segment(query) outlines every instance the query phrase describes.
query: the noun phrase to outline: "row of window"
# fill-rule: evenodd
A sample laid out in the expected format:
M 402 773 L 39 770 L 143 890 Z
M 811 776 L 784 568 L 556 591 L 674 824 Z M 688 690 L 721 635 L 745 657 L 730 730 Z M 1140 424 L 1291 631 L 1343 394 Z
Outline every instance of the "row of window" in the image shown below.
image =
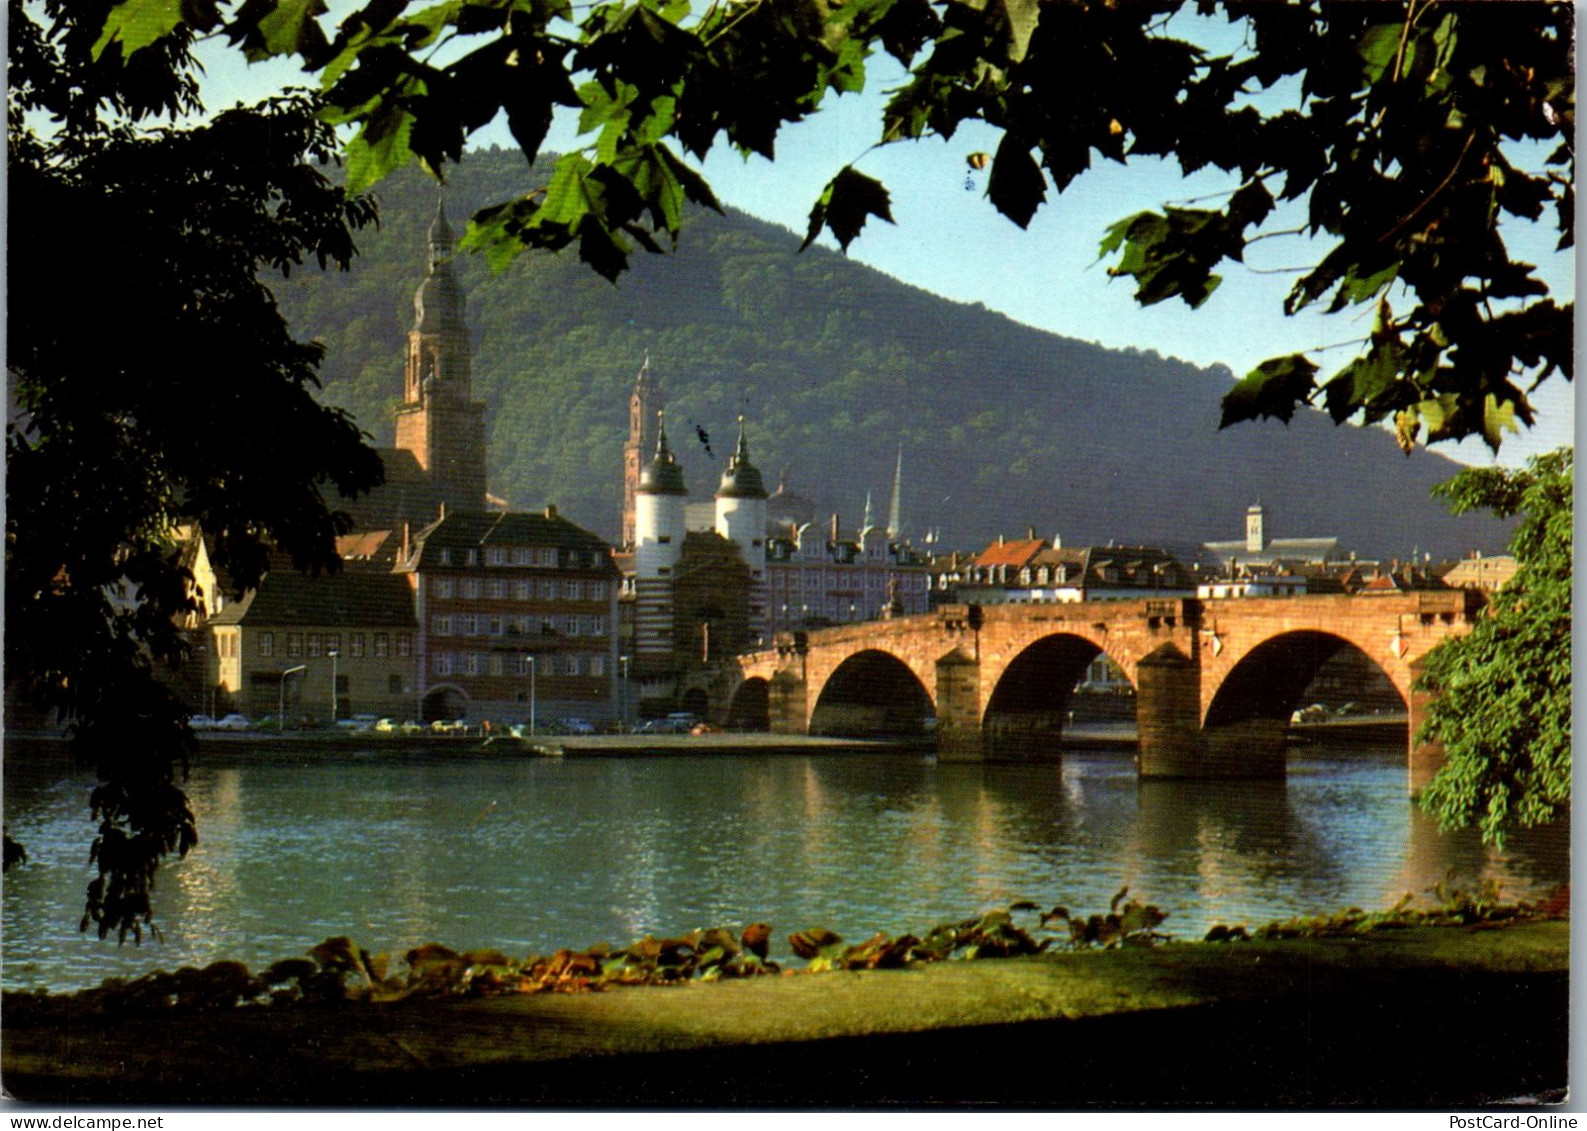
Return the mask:
M 510 599 L 521 601 L 536 599 L 544 600 L 595 601 L 606 600 L 608 592 L 607 582 L 602 580 L 565 579 L 559 582 L 555 579 L 519 580 L 465 578 L 460 580 L 451 578 L 436 578 L 432 584 L 432 596 L 437 599 L 450 599 L 460 595 L 466 599 L 486 598 L 496 600 Z
M 332 651 L 350 658 L 364 658 L 372 644 L 372 655 L 376 658 L 387 658 L 393 654 L 392 647 L 395 642 L 395 656 L 404 657 L 412 655 L 412 637 L 410 633 L 350 633 L 347 639 L 348 648 L 343 652 L 343 636 L 339 633 L 305 633 L 289 632 L 280 635 L 285 635 L 285 654 L 287 658 L 316 657 L 328 656 Z M 276 656 L 276 633 L 265 631 L 258 634 L 258 654 L 262 657 Z
M 559 549 L 552 547 L 519 547 L 492 546 L 484 548 L 483 563 L 488 566 L 502 567 L 506 566 L 556 568 L 559 564 Z M 455 565 L 478 566 L 482 560 L 481 549 L 465 548 L 440 547 L 438 554 L 439 564 L 443 566 Z M 594 550 L 560 550 L 564 568 L 598 569 L 602 555 Z
M 452 635 L 467 636 L 544 635 L 603 637 L 607 635 L 607 619 L 604 615 L 568 614 L 553 616 L 491 616 L 464 614 L 446 614 L 431 616 L 431 634 L 438 636 Z
M 431 652 L 431 672 L 438 676 L 460 675 L 473 676 L 529 676 L 532 668 L 536 675 L 555 676 L 605 676 L 607 668 L 607 657 L 601 653 L 562 653 L 537 657 L 527 654 L 506 654 L 494 652 Z
M 895 580 L 900 591 L 923 591 L 929 587 L 929 577 L 923 572 L 898 572 L 859 569 L 847 570 L 821 569 L 801 570 L 773 568 L 768 572 L 774 588 L 805 589 L 834 588 L 867 588 L 878 591 L 885 591 L 890 580 Z

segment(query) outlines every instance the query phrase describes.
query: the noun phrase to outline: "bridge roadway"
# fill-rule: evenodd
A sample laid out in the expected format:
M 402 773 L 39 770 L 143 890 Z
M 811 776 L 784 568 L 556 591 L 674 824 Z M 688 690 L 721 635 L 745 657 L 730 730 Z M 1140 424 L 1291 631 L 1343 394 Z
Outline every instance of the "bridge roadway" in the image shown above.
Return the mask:
M 1443 761 L 1440 746 L 1415 741 L 1430 696 L 1414 688 L 1427 653 L 1442 640 L 1468 632 L 1482 608 L 1481 595 L 1461 589 L 1370 595 L 1320 595 L 1219 600 L 1185 598 L 1073 603 L 942 606 L 926 614 L 778 635 L 773 648 L 741 655 L 720 670 L 707 690 L 717 716 L 784 734 L 874 734 L 918 732 L 926 718 L 934 717 L 941 760 L 1021 760 L 1061 745 L 1070 692 L 1099 652 L 1113 660 L 1135 687 L 1140 776 L 1196 778 L 1271 777 L 1284 774 L 1284 733 L 1291 713 L 1323 663 L 1347 645 L 1360 651 L 1387 676 L 1406 705 L 1408 786 L 1416 794 Z

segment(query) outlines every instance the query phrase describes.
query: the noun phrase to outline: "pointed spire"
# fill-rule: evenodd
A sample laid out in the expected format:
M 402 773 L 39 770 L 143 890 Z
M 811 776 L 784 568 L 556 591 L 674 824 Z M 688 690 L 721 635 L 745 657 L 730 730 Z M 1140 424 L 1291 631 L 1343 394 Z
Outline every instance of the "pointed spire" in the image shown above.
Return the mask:
M 750 461 L 744 419 L 741 414 L 738 419 L 739 431 L 736 448 L 722 477 L 716 497 L 767 498 L 761 473 Z
M 902 448 L 900 443 L 898 452 L 889 510 L 886 534 L 890 541 L 897 541 L 902 536 L 901 519 Z
M 871 490 L 867 489 L 861 525 L 860 536 L 863 541 L 874 528 Z
M 466 335 L 463 313 L 463 296 L 452 267 L 455 248 L 455 239 L 445 216 L 444 201 L 438 196 L 434 216 L 428 230 L 427 271 L 414 296 L 415 319 L 413 329 L 424 333 L 451 332 Z
M 664 411 L 658 411 L 658 437 L 655 456 L 641 474 L 637 488 L 639 492 L 649 494 L 686 495 L 687 491 L 682 473 L 668 445 L 664 423 Z
M 444 198 L 438 194 L 434 216 L 428 230 L 428 240 L 430 251 L 431 262 L 435 263 L 450 257 L 455 247 L 455 239 L 446 217 L 444 206 Z

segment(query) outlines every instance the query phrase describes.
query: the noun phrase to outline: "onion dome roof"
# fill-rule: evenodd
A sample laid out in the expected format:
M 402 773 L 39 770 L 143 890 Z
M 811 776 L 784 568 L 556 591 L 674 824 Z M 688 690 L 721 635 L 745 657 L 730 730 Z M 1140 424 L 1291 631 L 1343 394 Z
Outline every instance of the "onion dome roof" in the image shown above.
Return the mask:
M 681 469 L 668 445 L 663 421 L 658 427 L 658 440 L 656 453 L 653 459 L 641 472 L 637 489 L 640 493 L 666 495 L 687 496 L 687 491 Z
M 721 479 L 716 497 L 763 499 L 768 497 L 761 472 L 750 461 L 743 420 L 740 416 L 738 441 L 736 448 Z

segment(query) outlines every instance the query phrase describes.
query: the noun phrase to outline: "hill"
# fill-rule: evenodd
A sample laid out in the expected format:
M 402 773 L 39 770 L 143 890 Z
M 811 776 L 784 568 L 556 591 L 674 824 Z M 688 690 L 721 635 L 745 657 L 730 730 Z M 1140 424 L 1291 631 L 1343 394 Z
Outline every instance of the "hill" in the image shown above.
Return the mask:
M 740 411 L 748 419 L 754 458 L 772 484 L 788 468 L 790 486 L 856 527 L 867 490 L 884 518 L 898 444 L 904 449 L 903 519 L 909 537 L 935 527 L 947 547 L 978 548 L 999 534 L 1061 534 L 1064 542 L 1189 543 L 1242 536 L 1244 509 L 1258 497 L 1269 507 L 1272 536 L 1336 536 L 1366 557 L 1501 549 L 1507 527 L 1478 515 L 1452 519 L 1427 493 L 1460 466 L 1426 450 L 1403 457 L 1386 431 L 1335 427 L 1320 413 L 1304 412 L 1288 427 L 1266 422 L 1217 431 L 1220 395 L 1232 377 L 1222 366 L 1203 369 L 1147 351 L 1113 350 L 1033 329 L 983 307 L 950 302 L 817 247 L 797 255 L 798 236 L 743 214 L 695 213 L 676 253 L 637 257 L 615 287 L 567 255 L 526 254 L 498 277 L 476 256 L 459 257 L 475 344 L 475 393 L 489 405 L 490 489 L 521 509 L 554 502 L 573 519 L 610 538 L 619 526 L 627 396 L 645 354 L 667 388 L 669 426 L 692 490 L 703 499 L 715 489 Z M 390 444 L 413 291 L 423 271 L 424 237 L 438 190 L 411 169 L 381 186 L 382 226 L 360 236 L 360 258 L 349 274 L 298 273 L 275 289 L 297 335 L 327 341 L 324 397 L 353 411 L 377 442 Z M 474 152 L 446 187 L 447 209 L 458 226 L 472 210 L 535 184 L 515 150 Z M 695 426 L 712 437 L 709 453 Z

